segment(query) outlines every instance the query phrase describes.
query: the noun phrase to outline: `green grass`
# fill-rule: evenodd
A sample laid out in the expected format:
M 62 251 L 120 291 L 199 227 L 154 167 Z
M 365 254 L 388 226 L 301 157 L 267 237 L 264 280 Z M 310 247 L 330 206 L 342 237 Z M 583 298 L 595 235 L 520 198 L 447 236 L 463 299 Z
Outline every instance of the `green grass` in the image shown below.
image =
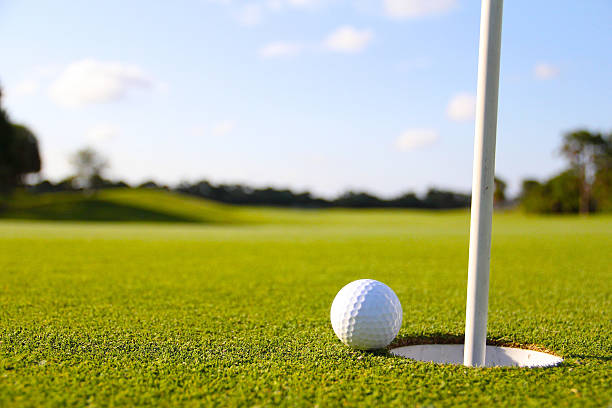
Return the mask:
M 562 366 L 545 369 L 492 368 L 480 369 L 419 363 L 378 352 L 353 351 L 339 342 L 330 327 L 328 312 L 335 293 L 347 282 L 366 277 L 382 280 L 395 290 L 403 304 L 404 318 L 399 340 L 463 335 L 469 215 L 465 212 L 363 211 L 304 211 L 240 209 L 195 202 L 190 208 L 167 201 L 165 213 L 180 214 L 213 223 L 97 223 L 21 221 L 0 221 L 0 406 L 262 406 L 269 405 L 304 406 L 609 406 L 612 401 L 612 314 L 611 267 L 612 217 L 540 218 L 503 213 L 495 217 L 490 299 L 489 339 L 498 341 L 540 345 L 566 358 Z

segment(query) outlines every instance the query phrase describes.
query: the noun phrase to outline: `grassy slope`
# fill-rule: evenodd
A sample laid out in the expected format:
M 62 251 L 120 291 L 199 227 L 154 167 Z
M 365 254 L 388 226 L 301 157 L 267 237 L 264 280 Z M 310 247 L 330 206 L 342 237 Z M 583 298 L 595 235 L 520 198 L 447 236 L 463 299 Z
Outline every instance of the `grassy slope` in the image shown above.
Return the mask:
M 65 220 L 75 221 L 128 221 L 151 222 L 190 222 L 223 223 L 246 222 L 236 215 L 233 207 L 183 195 L 156 190 L 121 189 L 101 190 L 94 195 L 87 195 L 80 193 L 54 193 L 35 195 L 18 194 L 12 201 L 5 201 L 6 208 L 0 213 L 0 217 L 11 219 Z
M 334 336 L 327 317 L 334 294 L 348 281 L 369 276 L 393 286 L 404 307 L 404 320 L 399 339 L 463 334 L 468 234 L 467 212 L 439 213 L 360 211 L 302 212 L 240 209 L 239 217 L 282 220 L 283 224 L 210 226 L 194 224 L 98 224 L 1 222 L 0 229 L 0 406 L 87 405 L 267 405 L 426 405 L 447 406 L 496 404 L 510 406 L 543 405 L 606 406 L 612 399 L 610 384 L 612 350 L 610 249 L 612 245 L 612 218 L 528 218 L 517 215 L 497 215 L 495 220 L 489 332 L 490 339 L 536 344 L 553 350 L 567 360 L 562 366 L 549 369 L 470 369 L 413 362 L 378 353 L 354 351 L 342 345 Z

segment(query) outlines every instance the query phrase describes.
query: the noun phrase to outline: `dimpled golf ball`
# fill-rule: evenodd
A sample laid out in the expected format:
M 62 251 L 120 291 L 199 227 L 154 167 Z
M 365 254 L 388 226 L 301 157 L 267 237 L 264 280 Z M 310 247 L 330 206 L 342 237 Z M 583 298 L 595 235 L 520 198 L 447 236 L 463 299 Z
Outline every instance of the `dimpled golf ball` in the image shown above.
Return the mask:
M 349 283 L 340 290 L 333 301 L 330 314 L 332 326 L 335 333 L 340 340 L 351 347 L 364 350 L 384 348 L 395 338 L 402 324 L 402 308 L 399 300 L 393 290 L 383 283 L 372 279 L 361 279 Z

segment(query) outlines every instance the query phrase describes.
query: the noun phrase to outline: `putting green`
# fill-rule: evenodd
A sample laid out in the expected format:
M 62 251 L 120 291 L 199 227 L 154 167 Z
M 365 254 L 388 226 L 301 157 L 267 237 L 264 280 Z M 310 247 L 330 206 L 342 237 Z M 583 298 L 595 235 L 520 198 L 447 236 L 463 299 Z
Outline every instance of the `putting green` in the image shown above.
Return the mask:
M 611 284 L 612 217 L 528 217 L 512 214 L 495 215 L 494 224 L 488 336 L 494 341 L 536 344 L 566 359 L 560 366 L 546 369 L 495 368 L 479 369 L 414 362 L 382 352 L 353 351 L 336 339 L 329 322 L 329 308 L 336 292 L 349 281 L 367 277 L 385 282 L 397 293 L 405 313 L 397 344 L 444 339 L 452 341 L 463 334 L 469 221 L 466 211 L 441 213 L 406 211 L 292 211 L 244 209 L 238 215 L 268 221 L 248 224 L 80 223 L 0 221 L 0 406 L 266 405 L 341 406 L 418 406 L 531 405 L 608 406 L 612 400 L 612 295 Z

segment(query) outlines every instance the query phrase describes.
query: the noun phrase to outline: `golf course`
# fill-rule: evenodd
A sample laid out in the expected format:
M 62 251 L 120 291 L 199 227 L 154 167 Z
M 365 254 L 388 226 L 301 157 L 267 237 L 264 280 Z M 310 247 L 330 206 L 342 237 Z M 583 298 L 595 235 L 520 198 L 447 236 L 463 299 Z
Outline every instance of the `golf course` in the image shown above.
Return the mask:
M 351 349 L 336 339 L 329 320 L 330 306 L 337 291 L 350 281 L 368 277 L 384 282 L 394 290 L 403 306 L 403 324 L 391 347 L 407 344 L 462 343 L 464 335 L 470 211 L 368 210 L 344 209 L 300 210 L 232 206 L 160 191 L 110 190 L 88 198 L 80 194 L 48 194 L 31 203 L 25 198 L 5 210 L 0 225 L 0 406 L 271 406 L 579 406 L 606 407 L 612 402 L 612 323 L 611 270 L 612 216 L 527 216 L 516 210 L 494 214 L 487 342 L 547 351 L 565 359 L 559 366 L 548 368 L 479 368 L 418 362 L 390 355 L 388 350 L 360 351 Z M 82 221 L 92 208 L 98 209 L 99 221 Z

